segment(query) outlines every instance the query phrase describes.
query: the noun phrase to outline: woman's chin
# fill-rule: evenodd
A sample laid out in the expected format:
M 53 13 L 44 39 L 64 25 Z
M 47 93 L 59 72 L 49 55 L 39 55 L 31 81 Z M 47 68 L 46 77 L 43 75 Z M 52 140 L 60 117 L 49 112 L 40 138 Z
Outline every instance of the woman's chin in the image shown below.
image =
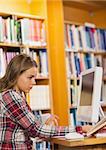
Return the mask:
M 24 91 L 25 93 L 29 93 L 30 91 L 30 89 Z

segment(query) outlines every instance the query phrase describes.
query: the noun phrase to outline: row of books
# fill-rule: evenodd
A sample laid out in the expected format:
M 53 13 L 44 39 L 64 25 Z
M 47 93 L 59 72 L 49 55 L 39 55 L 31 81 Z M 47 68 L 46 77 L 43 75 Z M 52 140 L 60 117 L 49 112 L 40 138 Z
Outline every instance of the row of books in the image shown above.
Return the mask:
M 106 105 L 106 83 L 104 82 L 103 82 L 102 86 L 102 90 L 101 97 L 103 98 L 101 98 L 103 105 Z
M 48 75 L 48 62 L 46 49 L 41 49 L 43 50 L 36 51 L 33 49 L 32 48 L 29 52 L 29 55 L 37 62 L 38 66 L 38 76 L 40 76 L 47 77 Z
M 33 87 L 30 91 L 28 98 L 29 103 L 32 110 L 49 110 L 51 108 L 50 105 L 50 92 L 49 85 L 37 85 L 33 86 Z
M 73 80 L 68 79 L 68 97 L 69 105 L 72 107 L 76 107 L 78 102 L 79 92 L 79 80 L 75 79 L 71 79 Z
M 73 76 L 75 77 L 79 76 L 81 72 L 87 69 L 98 66 L 102 66 L 104 70 L 103 73 L 104 78 L 106 75 L 106 56 L 98 55 L 93 54 L 95 53 L 81 53 L 67 52 L 66 55 L 66 62 L 67 76 L 69 77 Z
M 34 138 L 32 138 L 33 144 L 33 149 L 36 150 L 51 150 L 51 145 L 49 141 L 44 141 L 44 138 L 43 140 L 38 137 Z M 44 124 L 46 120 L 50 117 L 50 113 L 45 113 L 40 110 L 33 110 L 33 113 L 39 120 L 41 122 Z
M 66 51 L 77 50 L 75 51 L 82 50 L 96 50 L 94 51 L 98 50 L 102 50 L 105 51 L 106 49 L 106 29 L 102 29 L 96 28 L 97 27 L 93 24 L 89 23 L 85 23 L 85 25 L 81 25 L 67 24 L 66 22 L 65 26 L 65 30 L 64 28 L 65 34 L 65 43 Z
M 13 57 L 19 54 L 20 53 L 15 51 L 13 52 L 4 52 L 4 51 L 1 47 L 0 49 L 0 77 L 2 77 L 5 73 L 6 67 L 7 65 Z
M 77 115 L 77 107 L 74 107 L 70 109 L 70 113 L 69 117 L 70 125 L 73 127 L 84 125 L 88 125 L 89 124 L 90 126 L 90 123 L 82 122 L 77 120 L 76 113 Z
M 24 49 L 24 51 L 20 51 L 22 50 L 18 49 L 18 52 L 15 48 L 11 51 L 9 51 L 5 52 L 1 47 L 0 49 L 0 77 L 2 77 L 5 73 L 6 67 L 7 65 L 14 56 L 19 54 L 20 53 L 26 53 L 30 55 L 33 59 L 35 59 L 38 65 L 38 76 L 43 76 L 47 77 L 48 75 L 48 67 L 47 54 L 46 49 L 38 50 L 40 51 L 32 50 L 31 48 L 31 51 L 28 47 L 28 49 Z
M 33 145 L 34 150 L 51 150 L 51 146 L 50 142 L 45 141 L 41 140 L 43 141 L 35 141 Z
M 15 43 L 31 45 L 36 46 L 45 46 L 46 44 L 46 38 L 45 25 L 43 20 L 33 19 L 25 18 L 21 18 L 21 19 L 16 16 L 12 15 L 14 16 L 10 16 L 6 18 L 2 18 L 4 17 L 0 16 L 0 42 L 11 43 Z
M 31 57 L 37 62 L 38 68 L 38 76 L 40 76 L 47 77 L 48 75 L 48 60 L 47 53 L 46 49 L 39 49 L 39 50 L 31 48 L 32 49 L 28 48 L 21 48 L 20 53 L 24 53 L 29 55 Z

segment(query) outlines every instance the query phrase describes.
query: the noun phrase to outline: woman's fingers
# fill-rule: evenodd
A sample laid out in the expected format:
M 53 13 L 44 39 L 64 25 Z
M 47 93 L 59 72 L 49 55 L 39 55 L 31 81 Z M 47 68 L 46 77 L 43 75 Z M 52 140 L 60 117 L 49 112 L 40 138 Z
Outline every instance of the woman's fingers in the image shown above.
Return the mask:
M 83 126 L 82 127 L 82 131 L 84 132 L 88 132 L 92 127 L 92 125 L 85 125 Z
M 55 115 L 51 115 L 46 121 L 47 126 L 48 125 L 51 125 L 58 126 L 58 121 L 59 117 Z

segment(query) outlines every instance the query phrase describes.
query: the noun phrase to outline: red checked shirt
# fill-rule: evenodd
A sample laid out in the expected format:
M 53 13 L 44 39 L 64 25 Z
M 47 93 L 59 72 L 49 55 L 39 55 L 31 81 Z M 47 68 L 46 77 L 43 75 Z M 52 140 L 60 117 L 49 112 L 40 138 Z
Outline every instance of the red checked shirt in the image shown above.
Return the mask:
M 74 131 L 74 129 L 67 127 L 56 127 L 50 126 L 43 124 L 38 120 L 36 116 L 34 116 L 32 112 L 31 112 L 27 103 L 26 102 L 25 98 L 22 97 L 22 95 L 11 89 L 1 93 L 0 94 L 0 150 L 31 150 L 32 148 L 32 142 L 30 139 L 30 137 L 34 137 L 47 138 L 54 136 L 61 135 L 65 135 L 66 133 Z

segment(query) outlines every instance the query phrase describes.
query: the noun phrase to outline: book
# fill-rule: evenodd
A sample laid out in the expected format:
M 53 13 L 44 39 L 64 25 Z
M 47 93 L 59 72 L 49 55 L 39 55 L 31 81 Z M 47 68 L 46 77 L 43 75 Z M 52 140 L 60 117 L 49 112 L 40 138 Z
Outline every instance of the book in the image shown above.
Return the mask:
M 68 50 L 69 52 L 71 48 L 71 44 L 70 33 L 70 25 L 69 24 L 65 24 L 64 26 L 64 30 L 65 40 L 65 46 L 66 52 Z
M 102 137 L 106 137 L 106 127 L 104 127 L 104 128 L 99 130 L 99 132 L 94 135 L 98 138 Z
M 101 97 L 103 105 L 105 105 L 106 103 L 106 85 L 103 81 L 102 88 L 102 90 Z
M 103 76 L 105 79 L 106 75 L 106 57 L 103 57 L 102 60 L 103 72 Z
M 70 55 L 68 51 L 66 54 L 66 67 L 67 73 L 67 77 L 70 77 L 72 72 L 71 70 L 71 66 L 69 58 L 69 54 Z
M 74 43 L 74 50 L 77 51 L 80 49 L 79 36 L 78 32 L 78 28 L 73 24 L 72 26 L 71 24 L 71 29 L 73 37 Z
M 98 132 L 104 127 L 106 126 L 106 117 L 103 117 L 100 121 L 93 126 L 86 134 L 88 137 L 92 135 L 97 133 Z
M 76 112 L 77 108 L 75 107 L 74 109 L 74 107 L 70 109 L 70 123 L 72 127 L 75 127 L 77 124 L 76 116 Z
M 32 110 L 41 110 L 50 109 L 50 96 L 49 98 L 50 94 L 49 89 L 49 85 L 35 85 L 37 86 L 33 86 L 33 87 L 30 91 L 29 95 L 30 101 L 30 106 Z
M 83 26 L 79 26 L 78 29 L 81 35 L 82 47 L 84 50 L 87 50 L 87 45 L 86 36 L 85 27 Z
M 6 68 L 6 62 L 5 53 L 1 47 L 0 50 L 0 78 L 4 76 Z

